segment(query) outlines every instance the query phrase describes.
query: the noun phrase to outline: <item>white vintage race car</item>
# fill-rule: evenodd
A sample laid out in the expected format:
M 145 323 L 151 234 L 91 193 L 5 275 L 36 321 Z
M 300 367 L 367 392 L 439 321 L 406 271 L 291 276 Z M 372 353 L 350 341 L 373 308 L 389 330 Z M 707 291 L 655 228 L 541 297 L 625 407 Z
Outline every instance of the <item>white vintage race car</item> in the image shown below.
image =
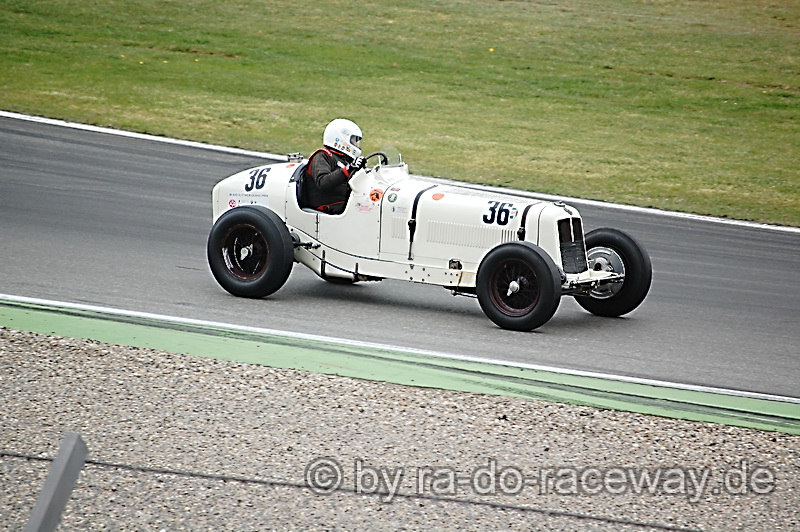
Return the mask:
M 384 152 L 375 152 L 367 158 L 378 157 L 378 164 L 358 171 L 349 181 L 352 191 L 344 212 L 335 216 L 304 207 L 300 201 L 307 161 L 298 155 L 290 156 L 288 161 L 256 167 L 235 174 L 219 182 L 212 191 L 214 223 L 208 239 L 207 254 L 211 271 L 220 285 L 232 295 L 259 299 L 275 292 L 286 282 L 294 262 L 302 263 L 326 281 L 344 284 L 392 279 L 442 286 L 456 294 L 476 296 L 485 315 L 501 328 L 530 331 L 546 323 L 554 314 L 563 295 L 571 295 L 587 311 L 601 316 L 621 316 L 639 307 L 649 291 L 652 274 L 650 259 L 643 247 L 630 235 L 615 229 L 597 229 L 584 235 L 582 219 L 576 209 L 562 203 L 536 200 L 409 176 L 408 166 L 398 157 L 390 163 Z

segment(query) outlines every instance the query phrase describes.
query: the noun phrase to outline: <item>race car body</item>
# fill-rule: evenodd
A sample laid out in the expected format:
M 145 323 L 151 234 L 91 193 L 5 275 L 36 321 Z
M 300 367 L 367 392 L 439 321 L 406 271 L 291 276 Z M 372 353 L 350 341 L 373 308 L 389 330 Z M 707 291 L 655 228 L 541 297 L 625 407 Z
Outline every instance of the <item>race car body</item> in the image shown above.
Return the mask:
M 649 289 L 651 273 L 649 258 L 637 242 L 619 230 L 602 230 L 602 240 L 624 240 L 624 251 L 604 244 L 587 251 L 580 213 L 568 205 L 482 190 L 409 175 L 408 166 L 399 161 L 389 165 L 385 154 L 377 153 L 383 163 L 359 171 L 349 181 L 352 192 L 343 213 L 331 215 L 304 206 L 301 201 L 307 161 L 300 158 L 241 171 L 219 182 L 212 191 L 214 226 L 209 237 L 208 254 L 212 271 L 223 288 L 238 296 L 263 297 L 280 288 L 288 276 L 293 261 L 304 264 L 326 281 L 346 283 L 389 278 L 443 286 L 459 294 L 476 295 L 485 313 L 503 328 L 529 330 L 544 324 L 556 310 L 561 295 L 577 295 L 579 304 L 599 305 L 593 312 L 612 316 L 628 312 L 640 304 Z M 635 294 L 629 296 L 623 288 L 636 284 Z

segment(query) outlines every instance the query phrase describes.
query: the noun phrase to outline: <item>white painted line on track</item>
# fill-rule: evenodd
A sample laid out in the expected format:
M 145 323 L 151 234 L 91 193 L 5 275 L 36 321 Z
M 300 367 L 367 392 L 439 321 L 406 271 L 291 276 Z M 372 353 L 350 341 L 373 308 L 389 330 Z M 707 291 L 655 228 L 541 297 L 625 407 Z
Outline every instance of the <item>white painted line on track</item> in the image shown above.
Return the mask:
M 593 200 L 538 193 L 506 188 L 472 184 L 441 178 L 426 178 L 447 184 L 454 184 L 499 193 L 508 193 L 531 198 L 604 208 L 639 213 L 749 228 L 753 228 L 800 234 L 800 227 L 781 226 L 702 215 L 612 203 Z M 284 161 L 288 159 L 286 154 L 278 154 L 246 150 L 185 140 L 157 136 L 77 123 L 4 111 L 0 111 L 0 117 L 10 118 L 87 131 L 109 134 L 126 137 L 241 155 Z
M 507 361 L 496 359 L 459 355 L 436 351 L 312 334 L 246 326 L 119 309 L 4 294 L 0 294 L 0 300 L 36 305 L 99 313 L 117 316 L 139 318 L 177 324 L 267 335 L 329 343 L 333 344 L 384 350 L 421 355 L 437 358 L 548 372 L 579 377 L 595 378 L 634 384 L 725 395 L 746 398 L 800 404 L 800 398 L 697 385 L 679 383 L 650 379 L 548 366 Z

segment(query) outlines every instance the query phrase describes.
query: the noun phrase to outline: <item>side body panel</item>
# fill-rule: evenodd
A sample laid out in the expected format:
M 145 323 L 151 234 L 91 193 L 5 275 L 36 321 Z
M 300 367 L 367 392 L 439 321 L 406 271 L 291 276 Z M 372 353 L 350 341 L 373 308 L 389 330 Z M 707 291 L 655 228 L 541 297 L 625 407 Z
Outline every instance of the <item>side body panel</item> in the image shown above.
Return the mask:
M 457 186 L 437 186 L 424 192 L 419 199 L 416 215 L 416 228 L 415 240 L 410 247 L 412 260 L 429 264 L 446 266 L 452 261 L 458 261 L 466 271 L 477 271 L 478 265 L 489 250 L 502 243 L 519 240 L 519 230 L 524 210 L 529 204 L 528 215 L 535 214 L 545 204 L 534 200 L 524 200 Z M 534 236 L 535 231 L 531 231 L 528 236 Z
M 241 171 L 226 178 L 215 185 L 212 192 L 212 206 L 214 223 L 226 211 L 240 206 L 259 205 L 269 208 L 285 220 L 285 204 L 288 184 L 297 163 L 280 163 L 256 167 Z
M 278 163 L 244 170 L 219 182 L 212 191 L 214 221 L 227 210 L 245 205 L 262 205 L 271 209 L 285 221 L 290 232 L 301 245 L 295 247 L 295 259 L 319 274 L 352 278 L 359 277 L 390 278 L 435 284 L 457 288 L 474 288 L 480 262 L 495 247 L 503 243 L 524 240 L 534 243 L 544 249 L 571 280 L 591 275 L 585 269 L 585 253 L 580 216 L 575 209 L 565 205 L 453 185 L 444 185 L 428 180 L 409 177 L 407 166 L 403 164 L 376 168 L 369 172 L 361 171 L 351 179 L 352 193 L 344 213 L 332 216 L 298 206 L 298 184 L 294 175 L 302 165 L 295 163 Z

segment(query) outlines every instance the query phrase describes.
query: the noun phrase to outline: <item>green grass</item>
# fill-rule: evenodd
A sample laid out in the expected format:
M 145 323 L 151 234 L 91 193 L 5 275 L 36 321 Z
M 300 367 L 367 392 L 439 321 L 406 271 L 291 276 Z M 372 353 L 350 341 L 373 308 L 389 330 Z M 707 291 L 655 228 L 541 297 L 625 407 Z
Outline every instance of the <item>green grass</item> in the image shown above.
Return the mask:
M 547 0 L 538 1 L 464 0 L 329 2 L 324 3 L 242 0 L 0 0 L 0 108 L 137 131 L 275 152 L 310 152 L 319 145 L 323 128 L 330 119 L 342 116 L 354 119 L 365 132 L 365 151 L 396 145 L 415 173 L 617 202 L 798 226 L 800 217 L 800 2 L 764 0 Z

